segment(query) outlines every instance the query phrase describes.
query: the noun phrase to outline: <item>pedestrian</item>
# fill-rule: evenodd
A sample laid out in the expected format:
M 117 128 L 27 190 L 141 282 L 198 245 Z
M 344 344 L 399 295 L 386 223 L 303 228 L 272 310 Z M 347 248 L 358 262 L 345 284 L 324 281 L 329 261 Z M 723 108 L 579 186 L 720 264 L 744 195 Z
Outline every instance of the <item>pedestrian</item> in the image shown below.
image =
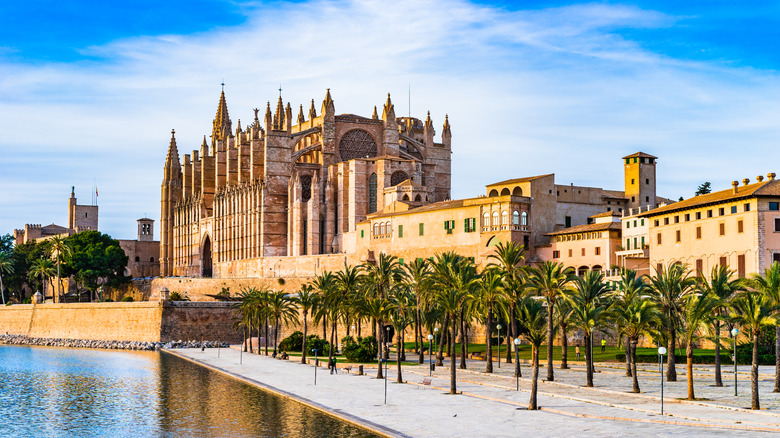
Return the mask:
M 603 339 L 601 341 L 601 352 L 604 353 L 605 351 L 606 345 L 606 341 L 607 340 Z
M 575 348 L 576 354 L 576 360 L 580 360 L 580 346 L 578 345 L 576 345 L 576 350 Z

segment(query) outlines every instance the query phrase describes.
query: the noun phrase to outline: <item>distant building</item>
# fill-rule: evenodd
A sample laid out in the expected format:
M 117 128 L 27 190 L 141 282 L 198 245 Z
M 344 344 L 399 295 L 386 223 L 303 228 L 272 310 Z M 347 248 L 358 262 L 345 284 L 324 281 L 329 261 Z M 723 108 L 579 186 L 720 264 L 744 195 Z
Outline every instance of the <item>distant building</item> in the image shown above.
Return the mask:
M 122 248 L 129 259 L 126 274 L 133 278 L 150 277 L 158 276 L 160 271 L 160 266 L 158 258 L 160 242 L 153 239 L 154 225 L 154 219 L 144 218 L 137 220 L 138 226 L 138 240 L 119 240 L 120 247 Z
M 72 191 L 68 203 L 68 223 L 67 227 L 54 224 L 43 226 L 39 224 L 25 224 L 24 229 L 14 229 L 14 237 L 16 245 L 43 240 L 56 236 L 62 236 L 67 237 L 80 231 L 93 230 L 98 230 L 98 205 L 78 205 L 75 195 L 75 187 L 72 187 Z
M 616 211 L 611 211 L 592 216 L 592 223 L 567 228 L 548 234 L 551 239 L 550 245 L 539 248 L 536 253 L 543 259 L 563 263 L 567 268 L 571 268 L 579 275 L 583 275 L 589 271 L 606 271 L 617 264 L 616 250 L 620 244 L 621 230 L 620 213 Z

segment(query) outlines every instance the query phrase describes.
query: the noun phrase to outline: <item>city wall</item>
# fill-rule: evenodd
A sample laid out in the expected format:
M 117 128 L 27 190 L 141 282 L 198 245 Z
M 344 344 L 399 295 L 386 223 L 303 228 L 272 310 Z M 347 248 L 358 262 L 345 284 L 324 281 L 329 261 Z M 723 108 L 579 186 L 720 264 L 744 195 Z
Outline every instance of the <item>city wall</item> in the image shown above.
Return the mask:
M 4 333 L 24 335 L 31 337 L 94 340 L 147 341 L 163 342 L 188 339 L 199 340 L 201 336 L 205 339 L 238 342 L 241 336 L 232 329 L 233 312 L 227 303 L 204 303 L 117 302 L 113 303 L 85 303 L 0 306 L 0 332 Z

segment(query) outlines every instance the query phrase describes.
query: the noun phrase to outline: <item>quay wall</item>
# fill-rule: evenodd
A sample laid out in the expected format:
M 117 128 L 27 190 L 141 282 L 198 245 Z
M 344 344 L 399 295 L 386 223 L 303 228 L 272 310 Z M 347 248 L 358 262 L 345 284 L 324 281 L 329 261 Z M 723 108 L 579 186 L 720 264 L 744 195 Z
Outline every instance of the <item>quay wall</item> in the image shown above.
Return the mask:
M 226 342 L 240 342 L 240 335 L 232 329 L 234 314 L 228 303 L 150 302 L 115 302 L 111 303 L 77 303 L 0 306 L 0 332 L 39 338 L 90 340 L 156 342 L 165 342 L 191 339 L 222 340 Z

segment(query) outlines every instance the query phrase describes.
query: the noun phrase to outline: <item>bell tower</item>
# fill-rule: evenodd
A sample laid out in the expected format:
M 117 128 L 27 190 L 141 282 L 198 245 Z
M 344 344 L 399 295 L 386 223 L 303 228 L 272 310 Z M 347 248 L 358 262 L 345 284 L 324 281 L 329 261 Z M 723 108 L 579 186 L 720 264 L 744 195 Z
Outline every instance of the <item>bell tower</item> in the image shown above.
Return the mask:
M 625 189 L 625 195 L 628 200 L 627 208 L 636 208 L 641 207 L 644 209 L 656 207 L 656 163 L 657 157 L 642 152 L 639 152 L 623 157 L 624 163 Z

